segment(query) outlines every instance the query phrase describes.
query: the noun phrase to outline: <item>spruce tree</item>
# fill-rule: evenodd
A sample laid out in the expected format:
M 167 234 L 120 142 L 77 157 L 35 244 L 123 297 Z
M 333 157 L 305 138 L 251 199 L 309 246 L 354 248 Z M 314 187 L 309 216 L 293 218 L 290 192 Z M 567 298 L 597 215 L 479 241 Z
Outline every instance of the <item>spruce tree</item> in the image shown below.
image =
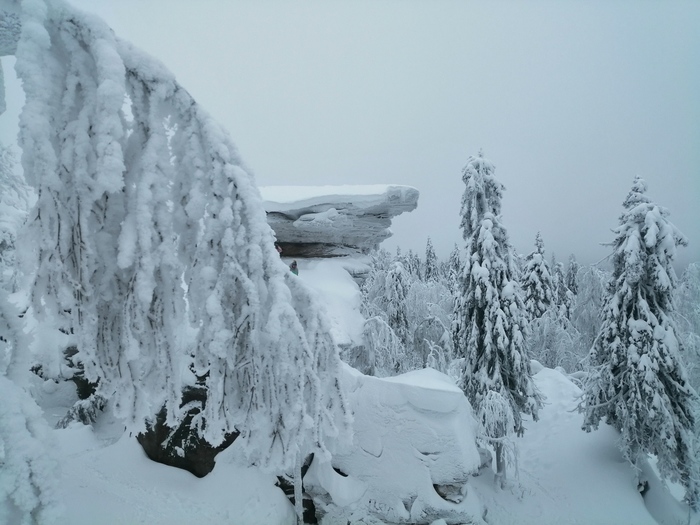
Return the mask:
M 569 258 L 568 265 L 566 271 L 566 286 L 573 294 L 575 297 L 578 293 L 578 284 L 577 277 L 580 267 L 580 266 L 576 260 L 575 255 L 571 254 Z
M 412 279 L 421 279 L 421 263 L 420 258 L 414 251 L 410 249 L 405 256 L 397 256 L 396 260 L 402 264 L 407 275 L 409 277 Z
M 558 311 L 558 316 L 562 317 L 568 320 L 571 316 L 574 299 L 574 295 L 568 287 L 566 283 L 567 281 L 565 273 L 564 264 L 561 262 L 555 262 L 552 268 L 553 272 L 552 285 L 553 283 L 553 298 L 554 306 Z
M 456 244 L 450 253 L 449 257 L 444 266 L 444 272 L 448 287 L 452 293 L 456 292 L 458 279 L 462 265 L 459 246 Z
M 688 503 L 696 508 L 699 494 L 697 432 L 698 395 L 689 384 L 681 358 L 681 349 L 673 316 L 673 296 L 677 281 L 673 266 L 677 246 L 688 242 L 668 219 L 668 211 L 655 204 L 646 196 L 646 183 L 637 176 L 625 201 L 613 245 L 613 275 L 609 284 L 601 328 L 590 355 L 592 370 L 585 388 L 581 407 L 585 414 L 583 427 L 587 432 L 597 428 L 602 419 L 621 433 L 620 447 L 624 456 L 639 472 L 640 464 L 648 454 L 656 455 L 661 476 L 684 484 Z
M 476 157 L 471 157 L 461 175 L 466 186 L 462 199 L 461 212 L 461 227 L 466 244 L 465 257 L 460 274 L 454 309 L 453 338 L 455 353 L 464 358 L 460 373 L 459 384 L 477 413 L 506 414 L 502 409 L 496 412 L 483 412 L 481 405 L 495 392 L 506 401 L 513 418 L 502 416 L 512 422 L 512 430 L 521 435 L 524 430 L 521 413 L 530 414 L 536 420 L 541 403 L 540 396 L 533 383 L 525 342 L 528 322 L 520 287 L 518 283 L 513 251 L 500 217 L 502 195 L 505 187 L 494 178 L 494 166 L 480 154 Z M 502 479 L 506 473 L 500 436 L 488 436 L 496 440 L 497 474 Z M 505 425 L 484 422 L 484 428 L 500 428 L 506 433 Z
M 428 237 L 426 247 L 425 263 L 424 272 L 424 280 L 427 281 L 436 280 L 439 278 L 438 269 L 438 263 L 437 259 L 430 237 Z
M 522 285 L 525 297 L 525 305 L 530 321 L 541 318 L 553 302 L 553 285 L 550 267 L 544 255 L 544 244 L 539 231 L 536 236 L 535 245 L 535 250 L 526 256 L 522 274 Z
M 409 334 L 408 319 L 406 309 L 406 299 L 408 291 L 408 276 L 402 263 L 395 261 L 390 267 L 386 275 L 385 286 L 384 290 L 385 296 L 381 302 L 387 316 L 388 324 L 399 338 L 404 345 L 407 345 L 409 341 Z

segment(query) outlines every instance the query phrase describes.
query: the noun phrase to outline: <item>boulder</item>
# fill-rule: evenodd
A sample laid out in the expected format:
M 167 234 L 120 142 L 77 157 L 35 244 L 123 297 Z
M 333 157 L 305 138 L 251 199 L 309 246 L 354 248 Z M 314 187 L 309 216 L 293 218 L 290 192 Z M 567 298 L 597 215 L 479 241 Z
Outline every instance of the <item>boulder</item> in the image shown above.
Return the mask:
M 185 470 L 200 478 L 205 476 L 214 469 L 216 455 L 232 444 L 238 436 L 237 431 L 227 435 L 223 443 L 218 446 L 213 446 L 198 436 L 191 426 L 192 420 L 200 411 L 206 401 L 206 392 L 202 387 L 187 387 L 183 393 L 182 406 L 188 405 L 192 407 L 188 411 L 181 424 L 174 428 L 167 425 L 165 421 L 165 409 L 161 410 L 153 424 L 148 427 L 147 431 L 136 436 L 138 441 L 149 458 L 153 461 Z

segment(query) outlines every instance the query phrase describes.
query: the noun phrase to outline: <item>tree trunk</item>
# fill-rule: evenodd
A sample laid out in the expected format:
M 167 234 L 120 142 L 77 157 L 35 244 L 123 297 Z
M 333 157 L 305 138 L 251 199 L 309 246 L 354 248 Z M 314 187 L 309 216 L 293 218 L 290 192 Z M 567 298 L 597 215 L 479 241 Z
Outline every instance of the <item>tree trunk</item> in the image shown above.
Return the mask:
M 506 470 L 504 452 L 502 443 L 498 442 L 495 443 L 496 463 L 496 476 L 495 476 L 497 484 L 501 488 L 505 487 L 506 475 Z

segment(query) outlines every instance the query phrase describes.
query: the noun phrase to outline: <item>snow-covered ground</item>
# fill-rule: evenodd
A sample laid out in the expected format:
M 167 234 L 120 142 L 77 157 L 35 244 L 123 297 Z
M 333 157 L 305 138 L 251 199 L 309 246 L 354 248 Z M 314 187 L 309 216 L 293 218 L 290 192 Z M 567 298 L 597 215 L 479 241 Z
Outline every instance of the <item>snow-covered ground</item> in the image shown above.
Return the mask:
M 641 525 L 658 523 L 673 524 L 688 523 L 689 515 L 661 484 L 652 479 L 647 505 L 636 490 L 633 473 L 616 448 L 616 433 L 607 426 L 588 434 L 581 430 L 582 416 L 574 410 L 581 390 L 561 372 L 544 368 L 535 373 L 536 384 L 547 399 L 538 422 L 529 421 L 524 437 L 517 439 L 519 478 L 509 471 L 510 481 L 506 489 L 494 489 L 492 473 L 486 468 L 468 480 L 468 502 L 460 504 L 471 510 L 487 508 L 486 521 L 494 525 L 523 524 Z M 118 424 L 105 418 L 93 428 L 76 425 L 53 432 L 56 455 L 60 463 L 59 498 L 64 504 L 64 524 L 85 525 L 293 524 L 294 510 L 275 483 L 275 476 L 237 465 L 236 445 L 219 455 L 214 472 L 200 480 L 189 473 L 149 461 L 134 438 L 123 434 Z M 347 381 L 357 390 L 358 384 L 369 385 L 364 396 L 352 397 L 357 419 L 363 426 L 362 444 L 368 452 L 390 440 L 395 450 L 410 450 L 420 441 L 425 456 L 455 446 L 455 463 L 468 470 L 475 453 L 468 420 L 458 433 L 464 436 L 463 443 L 430 443 L 430 428 L 423 436 L 417 436 L 410 418 L 435 422 L 435 436 L 444 435 L 444 420 L 439 412 L 456 414 L 459 397 L 444 375 L 430 371 L 381 380 L 346 370 Z M 347 340 L 359 337 L 358 289 L 342 268 L 343 261 L 301 262 L 299 276 L 325 298 L 336 337 Z M 368 466 L 349 476 L 334 489 L 337 500 L 348 505 L 358 505 L 372 497 L 361 491 L 376 490 L 377 472 L 371 473 Z M 399 483 L 407 471 L 441 476 L 450 470 L 447 462 L 435 471 L 420 456 L 410 471 L 401 453 L 382 455 L 380 483 L 388 484 L 392 473 L 399 473 L 390 483 Z M 75 397 L 68 385 L 36 384 L 36 391 L 48 422 L 53 424 Z M 377 402 L 398 407 L 373 428 L 359 412 Z M 404 479 L 408 491 L 418 480 Z M 344 470 L 353 469 L 350 454 Z M 404 421 L 396 417 L 402 413 L 410 414 Z M 696 514 L 689 523 L 700 523 Z M 315 472 L 316 482 L 324 475 Z

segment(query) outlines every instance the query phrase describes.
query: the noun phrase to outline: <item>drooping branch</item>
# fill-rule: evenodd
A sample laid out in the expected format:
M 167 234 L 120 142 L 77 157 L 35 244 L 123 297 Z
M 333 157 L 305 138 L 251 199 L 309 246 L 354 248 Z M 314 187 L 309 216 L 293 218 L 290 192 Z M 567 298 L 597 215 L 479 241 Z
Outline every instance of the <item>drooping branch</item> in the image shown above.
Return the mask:
M 32 296 L 35 312 L 68 317 L 87 379 L 98 384 L 98 391 L 136 433 L 165 405 L 170 425 L 179 422 L 180 370 L 189 368 L 206 388 L 208 399 L 197 428 L 205 439 L 215 444 L 235 430 L 254 461 L 261 465 L 290 466 L 300 452 L 325 452 L 327 437 L 342 434 L 349 420 L 338 379 L 339 355 L 318 307 L 301 285 L 291 279 L 276 252 L 259 193 L 228 134 L 195 102 L 162 64 L 121 40 L 101 20 L 82 14 L 59 0 L 26 0 L 22 16 L 23 30 L 17 48 L 17 68 L 27 94 L 20 122 L 25 175 L 34 185 L 40 198 L 27 231 L 38 247 Z M 191 348 L 186 344 L 194 332 L 197 337 Z

